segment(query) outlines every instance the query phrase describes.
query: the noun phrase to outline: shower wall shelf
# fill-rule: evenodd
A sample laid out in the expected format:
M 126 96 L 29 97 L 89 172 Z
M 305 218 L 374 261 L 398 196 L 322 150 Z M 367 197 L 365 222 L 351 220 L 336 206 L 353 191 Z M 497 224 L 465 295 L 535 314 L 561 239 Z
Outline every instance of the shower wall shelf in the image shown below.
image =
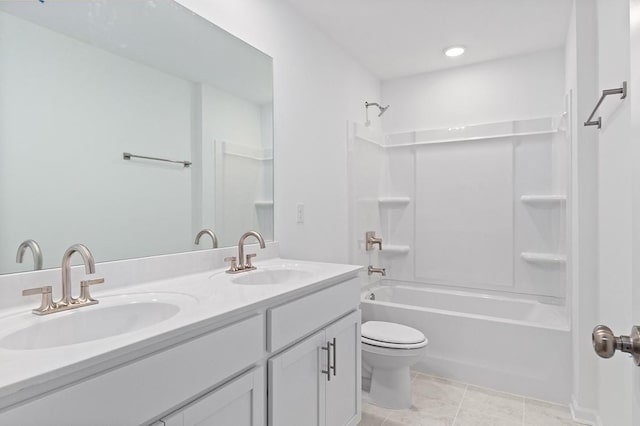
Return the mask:
M 543 253 L 523 252 L 521 254 L 521 258 L 526 261 L 530 263 L 545 264 L 566 264 L 567 259 L 566 255 L 553 253 Z
M 400 207 L 408 205 L 411 201 L 411 197 L 378 197 L 378 202 L 381 207 Z
M 406 245 L 387 245 L 383 244 L 383 248 L 380 252 L 381 255 L 393 255 L 408 254 L 410 251 L 410 246 Z
M 274 203 L 273 201 L 263 200 L 258 200 L 260 201 L 255 201 L 255 203 L 254 203 L 256 207 L 271 207 L 275 204 Z
M 524 195 L 520 198 L 523 203 L 531 205 L 557 205 L 562 204 L 566 202 L 566 195 Z

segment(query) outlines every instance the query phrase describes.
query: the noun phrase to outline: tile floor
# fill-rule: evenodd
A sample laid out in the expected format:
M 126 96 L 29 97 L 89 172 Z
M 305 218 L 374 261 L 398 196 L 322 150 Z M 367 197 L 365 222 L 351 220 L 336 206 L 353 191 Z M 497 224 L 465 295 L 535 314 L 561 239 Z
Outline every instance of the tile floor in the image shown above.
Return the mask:
M 361 426 L 492 426 L 572 426 L 581 424 L 573 421 L 567 407 L 491 390 L 418 373 L 414 373 L 413 384 L 413 407 L 408 410 L 390 410 L 363 403 Z

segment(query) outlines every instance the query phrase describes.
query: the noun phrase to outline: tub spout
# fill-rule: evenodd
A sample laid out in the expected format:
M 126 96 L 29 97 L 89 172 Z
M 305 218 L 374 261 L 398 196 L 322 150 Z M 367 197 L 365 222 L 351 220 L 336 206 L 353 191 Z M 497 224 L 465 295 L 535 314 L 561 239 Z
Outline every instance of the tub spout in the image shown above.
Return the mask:
M 371 265 L 369 265 L 367 270 L 368 272 L 369 277 L 370 276 L 375 273 L 377 273 L 381 275 L 382 276 L 386 276 L 386 268 L 378 268 L 374 267 Z

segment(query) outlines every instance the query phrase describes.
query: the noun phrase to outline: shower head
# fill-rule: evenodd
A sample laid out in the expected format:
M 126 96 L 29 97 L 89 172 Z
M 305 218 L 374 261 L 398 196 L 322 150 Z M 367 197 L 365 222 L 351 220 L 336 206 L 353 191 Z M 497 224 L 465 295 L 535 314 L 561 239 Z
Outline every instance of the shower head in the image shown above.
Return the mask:
M 374 103 L 366 102 L 365 101 L 365 106 L 368 112 L 368 108 L 371 106 L 375 106 L 378 107 L 379 111 L 378 117 L 382 116 L 390 106 L 391 105 L 388 105 L 384 107 L 377 103 L 373 102 Z
M 384 107 L 380 106 L 379 105 L 380 113 L 378 115 L 378 117 L 382 116 L 390 106 L 391 105 L 388 105 Z

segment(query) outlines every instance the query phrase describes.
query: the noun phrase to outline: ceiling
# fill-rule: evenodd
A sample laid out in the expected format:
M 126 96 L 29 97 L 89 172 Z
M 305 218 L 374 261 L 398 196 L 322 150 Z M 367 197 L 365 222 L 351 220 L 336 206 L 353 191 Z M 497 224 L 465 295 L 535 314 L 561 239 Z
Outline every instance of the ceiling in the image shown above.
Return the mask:
M 563 46 L 568 26 L 571 4 L 571 0 L 320 0 L 287 0 L 305 17 L 333 39 L 370 71 L 384 80 L 542 50 Z M 462 57 L 450 58 L 443 55 L 443 49 L 453 45 L 463 45 L 468 49 Z

